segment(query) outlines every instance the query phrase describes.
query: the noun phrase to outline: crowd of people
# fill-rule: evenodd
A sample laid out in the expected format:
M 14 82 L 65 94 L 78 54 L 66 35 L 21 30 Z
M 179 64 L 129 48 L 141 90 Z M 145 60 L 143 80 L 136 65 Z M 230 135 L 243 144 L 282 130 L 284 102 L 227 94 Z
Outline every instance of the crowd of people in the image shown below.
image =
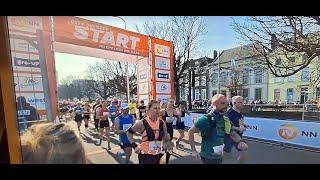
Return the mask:
M 161 159 L 165 154 L 165 163 L 168 164 L 174 147 L 179 148 L 183 145 L 179 144 L 185 136 L 186 128 L 184 121 L 186 114 L 190 115 L 187 109 L 187 102 L 183 101 L 178 103 L 173 99 L 164 100 L 160 101 L 152 100 L 146 105 L 141 100 L 138 107 L 135 100 L 131 100 L 130 104 L 118 101 L 117 99 L 107 100 L 97 99 L 93 105 L 86 102 L 78 102 L 73 105 L 63 106 L 62 104 L 60 111 L 72 113 L 77 125 L 79 132 L 83 120 L 86 131 L 88 131 L 89 123 L 90 119 L 93 118 L 95 132 L 99 134 L 99 146 L 106 140 L 107 149 L 111 151 L 110 140 L 110 133 L 119 135 L 118 144 L 122 150 L 120 158 L 124 158 L 124 163 L 129 163 L 133 151 L 138 154 L 139 164 L 157 164 L 161 163 Z M 242 140 L 242 135 L 246 128 L 241 111 L 243 104 L 243 98 L 239 96 L 232 97 L 232 103 L 233 107 L 227 110 L 228 102 L 225 96 L 221 94 L 216 94 L 211 101 L 211 111 L 200 117 L 188 131 L 188 139 L 192 152 L 192 158 L 199 159 L 205 164 L 222 164 L 223 158 L 227 157 L 233 147 L 239 152 L 238 160 L 242 162 L 245 160 L 245 153 L 248 148 L 247 144 Z M 89 163 L 84 156 L 84 149 L 80 142 L 75 135 L 76 132 L 71 130 L 68 125 L 63 124 L 50 124 L 45 126 L 37 127 L 38 125 L 32 126 L 22 139 L 23 147 L 26 149 L 25 154 L 28 163 Z M 200 153 L 196 151 L 194 137 L 195 133 L 200 133 L 201 139 L 201 148 Z M 34 148 L 41 148 L 41 152 L 46 153 L 51 152 L 46 158 L 36 157 L 31 152 L 39 152 Z M 179 134 L 178 140 L 173 141 L 174 128 L 176 128 Z M 65 149 L 73 148 L 67 154 L 57 147 L 69 146 Z M 138 143 L 133 137 L 135 135 L 141 136 L 141 143 Z M 46 143 L 43 143 L 46 139 L 48 139 Z M 66 142 L 68 138 L 71 142 Z M 41 143 L 41 147 L 36 145 Z M 62 157 L 67 155 L 71 157 Z

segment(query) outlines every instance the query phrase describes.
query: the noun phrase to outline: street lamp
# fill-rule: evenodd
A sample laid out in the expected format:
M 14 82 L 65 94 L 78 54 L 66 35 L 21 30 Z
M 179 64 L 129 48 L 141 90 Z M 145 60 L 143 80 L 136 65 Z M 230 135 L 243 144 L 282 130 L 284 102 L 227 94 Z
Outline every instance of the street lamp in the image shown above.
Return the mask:
M 129 70 L 128 66 L 128 62 L 126 62 L 126 74 L 127 88 L 127 100 L 129 104 L 130 102 L 130 96 L 129 81 L 129 75 L 128 68 Z M 126 31 L 126 22 L 122 17 L 118 16 L 112 16 L 120 19 L 124 22 L 125 29 Z

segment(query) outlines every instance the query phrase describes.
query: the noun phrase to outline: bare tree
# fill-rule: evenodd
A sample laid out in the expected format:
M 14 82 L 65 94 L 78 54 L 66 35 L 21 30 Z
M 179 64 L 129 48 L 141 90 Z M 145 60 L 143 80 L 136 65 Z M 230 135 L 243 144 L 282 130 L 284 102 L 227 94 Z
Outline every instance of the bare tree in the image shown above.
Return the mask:
M 124 95 L 127 93 L 126 70 L 125 64 L 121 62 L 107 61 L 99 62 L 93 65 L 88 64 L 87 79 L 91 80 L 93 83 L 91 88 L 103 98 L 106 99 L 112 97 L 116 95 Z M 136 80 L 136 69 L 135 65 L 129 65 L 129 80 L 130 94 L 136 94 L 137 89 Z
M 234 29 L 246 40 L 254 44 L 255 48 L 264 58 L 264 62 L 268 67 L 273 75 L 277 77 L 286 77 L 295 74 L 306 67 L 320 55 L 320 16 L 269 16 L 267 17 L 249 17 L 246 21 L 246 23 L 240 23 L 234 20 L 233 25 Z M 303 57 L 301 61 L 294 59 L 297 55 Z
M 174 16 L 165 22 L 158 22 L 160 23 L 152 22 L 145 22 L 143 26 L 145 33 L 151 36 L 170 41 L 172 41 L 174 46 L 174 52 L 173 56 L 174 60 L 174 85 L 176 100 L 179 101 L 180 99 L 180 93 L 179 89 L 184 86 L 188 82 L 178 81 L 188 75 L 185 70 L 188 68 L 190 60 L 197 54 L 198 47 L 201 42 L 201 36 L 206 33 L 205 28 L 206 23 L 204 17 L 194 16 Z M 135 28 L 139 31 L 138 27 Z

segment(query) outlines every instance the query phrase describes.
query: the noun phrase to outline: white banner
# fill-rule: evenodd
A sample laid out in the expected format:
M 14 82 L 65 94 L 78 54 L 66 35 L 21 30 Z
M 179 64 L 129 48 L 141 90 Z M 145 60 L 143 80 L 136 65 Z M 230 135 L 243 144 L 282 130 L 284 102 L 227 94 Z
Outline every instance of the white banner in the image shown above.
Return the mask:
M 309 122 L 281 120 L 261 118 L 257 118 L 245 117 L 245 122 L 248 126 L 247 130 L 245 131 L 244 136 L 274 141 L 304 146 L 318 148 L 320 148 L 320 123 L 313 122 Z
M 138 82 L 144 82 L 148 81 L 148 72 L 146 71 L 140 71 L 142 72 L 138 72 L 139 76 Z
M 155 55 L 158 56 L 166 57 L 170 57 L 170 47 L 162 45 L 157 44 L 153 45 L 155 46 Z
M 139 86 L 139 92 L 137 93 L 142 94 L 148 94 L 148 83 L 146 82 L 144 83 L 140 83 Z
M 163 81 L 170 82 L 170 71 L 162 70 L 156 70 L 156 81 Z
M 139 104 L 140 102 L 140 101 L 144 101 L 144 105 L 147 106 L 149 102 L 149 98 L 148 95 L 139 95 Z
M 156 63 L 155 68 L 158 69 L 165 69 L 170 70 L 170 60 L 169 58 L 157 57 L 156 55 L 155 60 L 155 65 Z
M 171 85 L 170 83 L 160 82 L 156 82 L 156 93 L 161 93 L 170 94 L 171 92 Z
M 20 96 L 24 96 L 26 100 L 26 102 L 30 104 L 30 106 L 32 106 L 36 108 L 38 110 L 45 110 L 45 102 L 44 93 L 19 93 L 18 92 L 17 97 Z
M 15 76 L 14 79 L 15 84 L 16 82 L 15 90 L 18 91 L 43 91 L 42 78 L 40 77 L 21 76 Z
M 166 95 L 156 95 L 156 100 L 158 101 L 167 100 L 168 101 L 171 96 L 170 94 Z

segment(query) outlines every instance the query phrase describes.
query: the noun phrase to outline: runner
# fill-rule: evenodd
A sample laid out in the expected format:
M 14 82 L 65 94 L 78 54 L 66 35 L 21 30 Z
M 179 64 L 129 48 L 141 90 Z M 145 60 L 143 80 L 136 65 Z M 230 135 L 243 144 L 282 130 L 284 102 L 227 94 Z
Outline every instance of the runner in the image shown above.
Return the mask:
M 101 108 L 102 106 L 102 99 L 98 99 L 97 98 L 96 103 L 93 107 L 94 115 L 94 123 L 96 132 L 100 131 L 99 130 L 99 119 L 95 116 L 97 115 L 96 111 L 98 107 Z
M 126 157 L 126 161 L 125 164 L 128 164 L 132 153 L 132 149 L 131 144 L 128 139 L 127 134 L 126 136 L 126 131 L 134 124 L 135 120 L 134 116 L 130 114 L 129 113 L 129 107 L 127 103 L 122 103 L 121 107 L 122 113 L 122 114 L 115 118 L 115 133 L 118 134 L 119 134 L 119 142 L 121 149 L 123 149 L 124 152 Z
M 145 115 L 147 108 L 144 104 L 144 102 L 142 99 L 140 102 L 140 106 L 138 108 L 139 114 L 139 118 L 140 120 L 143 119 L 143 118 Z
M 163 149 L 168 150 L 173 149 L 173 143 L 170 142 L 170 136 L 167 132 L 167 129 L 164 121 L 159 118 L 160 109 L 160 105 L 158 101 L 151 100 L 148 105 L 148 110 L 145 118 L 140 121 L 136 121 L 135 123 L 127 132 L 128 139 L 135 151 L 138 155 L 139 164 L 159 164 L 162 157 L 164 153 Z M 133 134 L 137 132 L 142 134 L 142 142 L 139 146 L 136 144 L 134 142 Z
M 134 116 L 134 118 L 137 118 L 136 114 L 137 110 L 137 105 L 135 100 L 133 98 L 129 104 L 129 106 L 130 114 Z
M 111 101 L 111 106 L 108 107 L 110 114 L 110 118 L 112 123 L 112 127 L 111 127 L 110 131 L 113 131 L 114 130 L 114 126 L 115 118 L 120 114 L 118 106 L 119 103 L 117 99 L 113 99 L 112 103 Z
M 77 126 L 80 133 L 80 128 L 82 121 L 83 117 L 83 113 L 84 111 L 82 107 L 81 106 L 81 102 L 79 101 L 78 100 L 77 105 L 74 109 L 73 111 L 74 113 L 75 121 L 77 122 Z
M 187 102 L 185 101 L 181 101 L 179 107 L 179 109 L 178 109 L 180 112 L 181 116 L 178 116 L 176 123 L 176 128 L 178 131 L 180 135 L 176 142 L 176 148 L 179 148 L 180 142 L 184 137 L 185 124 L 184 123 L 185 114 L 188 114 L 190 117 L 190 114 L 187 109 Z
M 162 117 L 162 118 L 166 123 L 167 130 L 170 136 L 170 141 L 172 141 L 173 135 L 173 121 L 177 119 L 178 116 L 181 116 L 181 113 L 176 110 L 174 106 L 174 101 L 173 99 L 169 99 L 169 102 L 166 108 L 166 103 L 168 103 L 164 100 L 163 102 L 162 100 L 163 108 L 160 113 Z M 166 164 L 168 164 L 171 154 L 170 152 L 166 152 Z
M 224 150 L 226 153 L 225 157 L 230 156 L 231 156 L 231 153 L 233 146 L 237 149 L 237 159 L 240 164 L 241 164 L 245 163 L 248 146 L 242 139 L 243 132 L 246 130 L 245 127 L 243 115 L 241 114 L 241 110 L 243 107 L 243 97 L 239 96 L 235 96 L 232 98 L 232 102 L 233 106 L 227 111 L 226 115 L 230 120 L 232 124 L 232 131 L 230 135 L 225 138 L 225 145 Z
M 89 105 L 89 102 L 85 102 L 83 109 L 84 109 L 83 114 L 84 112 L 83 117 L 83 118 L 85 122 L 85 127 L 86 131 L 88 130 L 90 117 L 91 111 L 91 109 Z
M 96 111 L 97 113 L 97 118 L 99 119 L 100 137 L 100 145 L 102 144 L 102 140 L 107 140 L 108 142 L 108 150 L 111 150 L 110 143 L 110 134 L 109 136 L 110 130 L 109 126 L 110 127 L 108 118 L 109 116 L 109 111 L 107 107 L 107 101 L 103 101 L 101 109 L 99 106 Z M 106 137 L 105 138 L 103 137 L 104 131 L 105 128 L 105 133 Z
M 225 96 L 221 94 L 217 94 L 212 97 L 212 105 L 215 107 L 213 111 L 206 115 L 201 116 L 195 123 L 193 127 L 190 128 L 188 132 L 189 140 L 190 145 L 192 150 L 192 157 L 198 160 L 200 156 L 203 164 L 222 164 L 223 145 L 225 136 L 230 133 L 231 129 L 231 123 L 229 119 L 223 115 L 227 110 L 228 105 L 227 100 Z M 197 151 L 195 147 L 194 138 L 194 134 L 200 132 L 201 132 L 201 139 L 202 137 L 200 155 Z

